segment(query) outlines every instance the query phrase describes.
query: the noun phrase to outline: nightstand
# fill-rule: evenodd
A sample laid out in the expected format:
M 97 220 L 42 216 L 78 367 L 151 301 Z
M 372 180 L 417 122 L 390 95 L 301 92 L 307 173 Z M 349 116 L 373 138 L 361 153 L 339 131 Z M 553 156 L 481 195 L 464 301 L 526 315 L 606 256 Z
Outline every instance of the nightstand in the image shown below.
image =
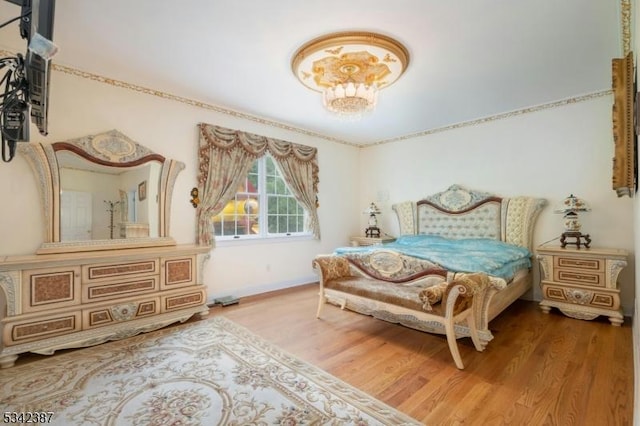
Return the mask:
M 395 241 L 395 237 L 370 237 L 358 236 L 354 236 L 350 238 L 351 246 L 367 246 Z
M 591 320 L 601 315 L 606 315 L 613 326 L 620 326 L 623 322 L 623 314 L 620 305 L 620 292 L 617 280 L 618 274 L 627 264 L 627 252 L 623 250 L 598 248 L 580 249 L 565 247 L 543 246 L 537 248 L 537 258 L 542 268 L 541 275 L 542 299 L 540 306 L 544 313 L 548 313 L 553 306 L 569 317 L 586 320 Z

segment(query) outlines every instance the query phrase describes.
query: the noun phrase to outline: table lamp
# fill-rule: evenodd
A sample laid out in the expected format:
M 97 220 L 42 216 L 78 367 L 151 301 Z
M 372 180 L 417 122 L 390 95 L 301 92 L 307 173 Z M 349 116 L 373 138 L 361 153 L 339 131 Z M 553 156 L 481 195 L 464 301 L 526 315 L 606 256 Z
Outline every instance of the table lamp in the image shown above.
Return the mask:
M 578 214 L 581 212 L 587 212 L 591 210 L 587 205 L 585 201 L 571 194 L 570 196 L 564 199 L 560 208 L 556 209 L 555 213 L 563 213 L 565 230 L 562 234 L 560 239 L 561 247 L 564 248 L 569 244 L 575 245 L 579 250 L 582 244 L 585 248 L 589 248 L 591 241 L 591 237 L 587 234 L 580 233 L 581 226 Z M 573 239 L 573 241 L 567 241 L 568 238 Z
M 376 215 L 381 213 L 380 209 L 372 202 L 368 208 L 362 213 L 369 214 L 368 224 L 368 228 L 366 228 L 365 232 L 365 236 L 373 238 L 373 237 L 380 238 L 380 230 L 377 225 L 377 219 Z

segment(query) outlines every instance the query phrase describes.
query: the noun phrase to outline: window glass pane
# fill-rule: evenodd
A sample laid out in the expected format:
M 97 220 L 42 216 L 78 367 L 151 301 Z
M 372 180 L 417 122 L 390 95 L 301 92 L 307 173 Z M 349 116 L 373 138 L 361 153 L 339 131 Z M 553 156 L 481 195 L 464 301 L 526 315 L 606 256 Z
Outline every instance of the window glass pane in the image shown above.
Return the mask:
M 258 191 L 258 174 L 250 174 L 248 177 L 248 186 L 247 191 L 257 193 Z
M 287 212 L 290 214 L 296 214 L 298 210 L 298 203 L 294 197 L 292 195 L 289 199 L 288 197 L 287 210 Z
M 266 186 L 265 190 L 267 194 L 275 194 L 276 192 L 276 177 L 274 176 L 267 176 L 266 179 Z
M 278 230 L 277 225 L 277 217 L 275 216 L 269 216 L 268 219 L 268 232 L 273 234 L 277 233 Z
M 268 156 L 266 156 L 266 172 L 267 176 L 275 176 L 277 172 L 276 171 L 276 167 L 272 157 Z
M 268 215 L 272 215 L 277 213 L 278 209 L 278 197 L 276 196 L 270 195 L 272 196 L 268 196 Z
M 285 216 L 278 216 L 278 233 L 285 233 L 287 228 L 287 217 Z
M 287 229 L 288 232 L 297 232 L 297 226 L 296 216 L 288 216 L 287 219 L 288 222 Z

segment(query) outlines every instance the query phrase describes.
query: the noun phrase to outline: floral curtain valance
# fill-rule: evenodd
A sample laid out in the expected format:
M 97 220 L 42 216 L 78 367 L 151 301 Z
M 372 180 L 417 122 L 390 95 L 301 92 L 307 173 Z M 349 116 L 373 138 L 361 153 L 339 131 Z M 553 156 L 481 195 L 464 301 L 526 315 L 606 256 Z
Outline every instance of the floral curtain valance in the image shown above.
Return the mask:
M 246 176 L 251 165 L 255 160 L 268 152 L 274 159 L 296 199 L 309 213 L 309 227 L 315 238 L 319 238 L 320 234 L 317 210 L 317 192 L 319 168 L 317 162 L 317 149 L 315 148 L 232 129 L 202 123 L 198 126 L 200 131 L 199 154 L 199 167 L 198 182 L 201 195 L 201 202 L 198 213 L 199 233 L 199 243 L 213 245 L 214 241 L 211 232 L 210 218 L 218 214 L 233 197 L 238 186 Z

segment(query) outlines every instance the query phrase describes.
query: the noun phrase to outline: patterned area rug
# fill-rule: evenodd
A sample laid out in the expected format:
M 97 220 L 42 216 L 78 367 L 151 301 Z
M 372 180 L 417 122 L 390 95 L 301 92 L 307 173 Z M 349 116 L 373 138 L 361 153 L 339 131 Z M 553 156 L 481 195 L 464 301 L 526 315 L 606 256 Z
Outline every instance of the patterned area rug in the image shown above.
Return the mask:
M 321 370 L 291 356 L 222 316 L 195 322 L 93 347 L 58 355 L 0 371 L 0 411 L 5 415 L 42 420 L 42 424 L 69 425 L 352 425 L 416 425 L 420 423 Z

